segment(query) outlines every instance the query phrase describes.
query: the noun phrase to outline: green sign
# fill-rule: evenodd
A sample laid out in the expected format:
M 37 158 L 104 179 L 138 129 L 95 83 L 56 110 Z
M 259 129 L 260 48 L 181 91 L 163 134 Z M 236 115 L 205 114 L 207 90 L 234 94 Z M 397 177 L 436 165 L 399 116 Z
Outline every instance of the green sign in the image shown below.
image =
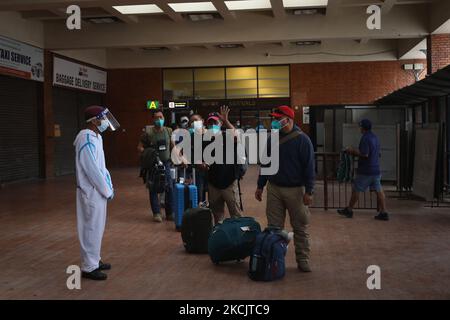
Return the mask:
M 152 110 L 158 110 L 159 108 L 159 101 L 155 100 L 149 100 L 151 101 L 147 101 L 147 109 Z

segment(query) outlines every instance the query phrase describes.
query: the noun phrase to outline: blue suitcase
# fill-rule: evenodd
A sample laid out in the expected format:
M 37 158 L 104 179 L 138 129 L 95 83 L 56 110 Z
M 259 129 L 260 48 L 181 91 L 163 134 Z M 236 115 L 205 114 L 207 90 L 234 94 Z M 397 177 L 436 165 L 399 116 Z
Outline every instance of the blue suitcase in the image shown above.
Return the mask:
M 194 180 L 194 184 L 185 184 L 183 178 L 180 182 L 175 184 L 173 196 L 173 209 L 175 225 L 177 231 L 181 231 L 181 227 L 183 218 L 183 214 L 187 209 L 194 208 L 198 208 L 198 194 L 197 187 Z M 186 175 L 186 170 L 184 169 L 185 177 Z

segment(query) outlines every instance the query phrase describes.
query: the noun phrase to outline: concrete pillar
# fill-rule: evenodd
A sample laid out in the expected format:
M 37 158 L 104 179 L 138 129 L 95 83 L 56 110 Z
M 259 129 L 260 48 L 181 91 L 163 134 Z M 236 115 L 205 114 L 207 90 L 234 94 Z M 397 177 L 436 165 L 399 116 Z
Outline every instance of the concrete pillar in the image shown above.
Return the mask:
M 44 178 L 50 178 L 54 177 L 54 128 L 53 105 L 53 60 L 53 54 L 49 50 L 45 50 L 44 56 L 45 72 L 45 79 L 43 89 L 43 127 L 44 136 L 42 137 L 44 154 Z

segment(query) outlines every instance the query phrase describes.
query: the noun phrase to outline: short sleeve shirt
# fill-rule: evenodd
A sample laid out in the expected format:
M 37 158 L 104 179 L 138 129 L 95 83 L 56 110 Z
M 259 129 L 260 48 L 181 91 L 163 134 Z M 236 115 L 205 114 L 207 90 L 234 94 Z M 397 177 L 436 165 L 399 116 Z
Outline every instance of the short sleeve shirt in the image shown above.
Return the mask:
M 367 157 L 360 157 L 358 163 L 358 168 L 357 173 L 363 175 L 375 176 L 381 174 L 380 166 L 379 162 L 380 156 L 380 146 L 378 138 L 375 134 L 370 131 L 365 133 L 364 133 L 360 141 L 359 148 L 360 154 Z

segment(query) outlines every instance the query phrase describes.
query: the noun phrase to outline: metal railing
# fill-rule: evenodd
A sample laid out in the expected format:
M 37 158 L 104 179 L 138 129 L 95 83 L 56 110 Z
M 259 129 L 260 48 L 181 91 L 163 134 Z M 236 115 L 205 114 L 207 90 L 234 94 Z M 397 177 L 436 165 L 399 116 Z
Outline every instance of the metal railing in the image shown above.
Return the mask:
M 341 183 L 337 181 L 337 171 L 340 159 L 340 154 L 333 152 L 319 152 L 315 154 L 316 162 L 316 189 L 312 208 L 321 208 L 326 210 L 331 209 L 343 208 L 347 206 L 351 198 L 352 188 L 351 182 L 345 182 Z M 377 209 L 377 197 L 375 191 L 369 191 L 360 194 L 360 197 L 355 209 Z M 357 161 L 355 158 L 354 160 L 355 164 Z

